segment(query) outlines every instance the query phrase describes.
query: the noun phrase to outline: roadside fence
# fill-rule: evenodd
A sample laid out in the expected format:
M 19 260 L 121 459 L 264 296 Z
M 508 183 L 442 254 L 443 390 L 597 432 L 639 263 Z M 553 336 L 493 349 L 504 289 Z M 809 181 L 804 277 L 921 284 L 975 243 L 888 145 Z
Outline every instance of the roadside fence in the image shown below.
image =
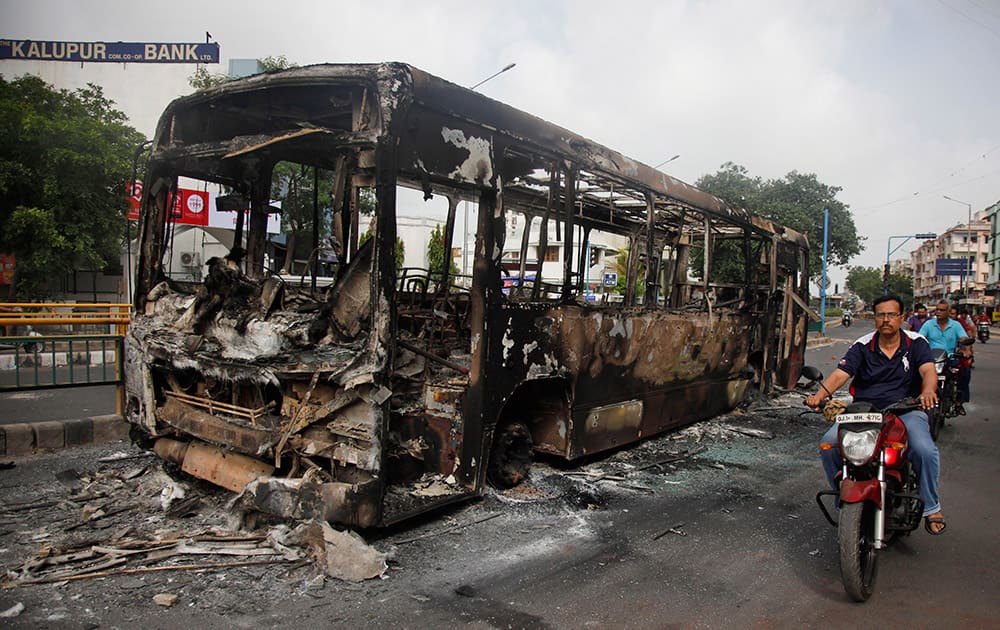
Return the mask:
M 118 389 L 117 406 L 121 414 L 122 398 L 124 337 L 129 321 L 130 304 L 73 303 L 0 303 L 0 392 L 74 387 L 115 383 Z

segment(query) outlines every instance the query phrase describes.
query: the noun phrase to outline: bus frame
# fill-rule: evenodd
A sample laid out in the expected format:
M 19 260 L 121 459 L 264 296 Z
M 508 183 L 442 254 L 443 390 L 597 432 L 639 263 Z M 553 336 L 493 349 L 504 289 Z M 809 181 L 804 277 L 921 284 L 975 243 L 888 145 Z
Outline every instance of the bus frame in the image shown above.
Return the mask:
M 177 99 L 163 112 L 154 137 L 141 205 L 133 320 L 126 339 L 126 416 L 162 457 L 196 476 L 240 493 L 242 509 L 290 518 L 319 518 L 349 526 L 383 526 L 482 492 L 488 482 L 506 487 L 524 480 L 534 451 L 574 461 L 731 410 L 753 392 L 795 387 L 804 361 L 808 309 L 808 239 L 584 137 L 403 63 L 318 65 L 247 77 Z M 329 184 L 329 208 L 315 208 L 314 234 L 329 234 L 339 261 L 333 279 L 294 282 L 274 264 L 266 224 L 273 205 L 272 174 L 282 161 L 305 165 Z M 203 283 L 169 278 L 172 230 L 169 209 L 184 178 L 223 187 L 216 204 L 239 208 L 231 255 L 209 259 Z M 404 187 L 449 202 L 443 230 L 444 263 L 437 269 L 400 269 L 397 260 L 397 198 Z M 590 280 L 592 245 L 598 237 L 621 241 L 621 291 L 602 291 Z M 452 248 L 460 203 L 476 207 L 471 275 L 456 274 Z M 360 239 L 366 190 L 374 192 L 371 239 Z

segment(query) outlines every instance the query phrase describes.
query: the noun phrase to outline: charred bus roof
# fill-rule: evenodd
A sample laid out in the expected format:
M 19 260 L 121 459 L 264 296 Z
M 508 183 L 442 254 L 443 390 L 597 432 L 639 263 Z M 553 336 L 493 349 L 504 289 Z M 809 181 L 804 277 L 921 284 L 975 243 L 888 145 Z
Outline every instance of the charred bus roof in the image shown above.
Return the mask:
M 559 126 L 404 63 L 324 64 L 266 73 L 228 82 L 175 100 L 165 110 L 156 130 L 152 162 L 170 162 L 177 173 L 229 184 L 237 184 L 248 160 L 266 158 L 276 162 L 294 154 L 300 162 L 306 152 L 314 165 L 332 169 L 335 157 L 326 149 L 332 142 L 373 150 L 381 138 L 408 133 L 404 115 L 412 108 L 422 108 L 489 129 L 537 152 L 532 158 L 566 159 L 582 169 L 577 176 L 582 220 L 625 231 L 647 224 L 647 194 L 652 195 L 656 210 L 655 223 L 665 226 L 686 225 L 688 233 L 699 233 L 704 216 L 717 221 L 711 228 L 718 233 L 750 231 L 762 235 L 776 235 L 807 248 L 806 236 L 730 204 L 715 196 Z M 527 199 L 543 196 L 548 183 L 544 172 L 537 173 L 536 159 L 511 154 L 493 157 L 503 168 L 486 168 L 484 182 L 498 188 L 497 176 L 504 173 L 504 194 L 515 194 L 527 209 L 533 206 Z M 401 181 L 423 187 L 443 174 L 402 160 L 398 167 Z

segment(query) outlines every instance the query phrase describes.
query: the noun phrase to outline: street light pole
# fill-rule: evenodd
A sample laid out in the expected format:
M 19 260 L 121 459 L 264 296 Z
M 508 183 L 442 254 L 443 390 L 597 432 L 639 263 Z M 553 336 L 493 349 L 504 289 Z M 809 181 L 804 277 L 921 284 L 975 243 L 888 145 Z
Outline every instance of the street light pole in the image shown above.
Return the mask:
M 943 198 L 967 206 L 968 210 L 967 235 L 967 246 L 966 257 L 968 257 L 968 250 L 971 246 L 971 218 L 972 214 L 971 207 L 971 203 L 958 200 L 943 194 Z M 960 291 L 963 293 L 964 299 L 968 299 L 967 290 L 968 281 L 966 281 L 966 277 L 972 266 L 971 261 L 968 262 L 969 267 L 968 267 L 960 278 Z
M 820 288 L 820 337 L 825 336 L 826 293 L 827 277 L 828 246 L 829 242 L 828 227 L 829 229 L 829 208 L 824 206 L 823 239 L 822 270 L 822 276 Z
M 463 275 L 467 275 L 468 254 L 469 218 L 469 201 L 465 199 L 463 229 Z M 478 82 L 469 89 L 474 90 L 495 77 L 514 68 L 517 64 L 512 62 L 493 74 Z
M 508 71 L 515 67 L 517 63 L 511 63 L 506 66 L 500 70 L 493 74 L 487 77 L 471 87 L 470 89 L 474 90 L 488 81 L 503 73 Z
M 654 169 L 658 169 L 666 164 L 671 162 L 679 158 L 680 156 L 678 153 L 670 158 L 660 163 L 653 167 Z

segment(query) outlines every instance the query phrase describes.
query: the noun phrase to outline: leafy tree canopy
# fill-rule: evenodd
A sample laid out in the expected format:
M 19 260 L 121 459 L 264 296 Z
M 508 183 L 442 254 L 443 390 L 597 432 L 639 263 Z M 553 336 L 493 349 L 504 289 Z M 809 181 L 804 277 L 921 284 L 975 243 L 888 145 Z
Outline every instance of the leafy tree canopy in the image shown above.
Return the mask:
M 21 299 L 47 298 L 50 278 L 75 270 L 101 268 L 118 262 L 125 232 L 125 192 L 132 175 L 134 153 L 147 138 L 127 124 L 127 119 L 94 83 L 73 91 L 55 89 L 36 76 L 28 75 L 9 81 L 0 76 L 0 250 L 14 253 L 17 258 L 16 293 Z
M 810 243 L 810 278 L 815 279 L 822 275 L 823 221 L 824 208 L 829 208 L 829 240 L 828 261 L 829 265 L 842 265 L 861 252 L 864 236 L 859 236 L 848 206 L 835 198 L 842 188 L 821 183 L 815 174 L 806 174 L 793 171 L 782 178 L 769 180 L 750 176 L 746 168 L 728 161 L 715 174 L 705 175 L 697 180 L 696 186 L 721 198 L 734 207 L 740 207 L 807 235 Z M 735 273 L 742 269 L 742 264 L 734 266 Z
M 859 267 L 851 267 L 848 273 L 846 281 L 846 288 L 858 295 L 869 307 L 876 298 L 884 293 L 884 279 L 882 270 L 874 267 Z M 889 290 L 903 298 L 905 308 L 911 308 L 913 303 L 913 285 L 911 279 L 898 273 L 891 273 L 889 279 Z
M 451 249 L 445 245 L 445 235 L 443 227 L 439 224 L 437 224 L 430 235 L 427 247 L 427 257 L 429 269 L 433 275 L 442 272 L 445 256 L 447 255 L 449 259 L 449 275 L 453 278 L 460 272 L 451 255 Z
M 405 261 L 405 245 L 400 237 L 397 234 L 394 251 L 395 265 L 395 270 L 398 275 L 402 269 Z M 373 236 L 371 228 L 369 228 L 359 236 L 359 247 L 363 245 Z
M 628 261 L 630 253 L 630 247 L 621 248 L 613 261 L 612 266 L 617 275 L 617 280 L 614 292 L 623 295 L 627 293 L 627 287 Z M 634 286 L 636 297 L 643 297 L 646 289 L 645 278 L 646 273 L 645 268 L 645 259 L 641 258 L 638 265 Z

